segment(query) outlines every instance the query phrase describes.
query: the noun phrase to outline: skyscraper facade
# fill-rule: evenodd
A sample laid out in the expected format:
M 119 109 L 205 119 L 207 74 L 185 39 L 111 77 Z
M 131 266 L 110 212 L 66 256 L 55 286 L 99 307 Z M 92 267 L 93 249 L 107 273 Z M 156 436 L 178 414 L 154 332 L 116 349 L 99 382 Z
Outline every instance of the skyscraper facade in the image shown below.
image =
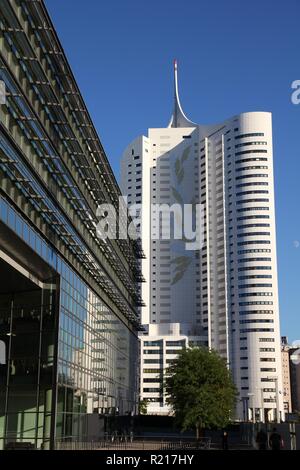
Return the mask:
M 299 342 L 295 341 L 291 346 L 288 342 L 288 338 L 285 336 L 283 336 L 281 345 L 282 363 L 282 371 L 283 393 L 283 399 L 284 409 L 287 413 L 291 412 L 298 413 L 300 409 L 300 355 Z
M 43 1 L 17 1 L 0 0 L 0 7 L 0 314 L 0 449 L 12 443 L 28 442 L 37 448 L 55 448 L 65 442 L 98 439 L 104 431 L 104 424 L 136 412 L 137 400 L 138 338 L 139 321 L 137 307 L 140 302 L 137 286 L 139 274 L 137 245 L 130 240 L 101 240 L 96 235 L 98 205 L 105 202 L 117 207 L 121 193 Z
M 290 347 L 287 341 L 287 337 L 282 337 L 281 347 L 282 365 L 282 382 L 283 400 L 283 404 L 285 413 L 290 413 L 292 410 L 291 388 L 290 365 Z
M 150 128 L 147 136 L 139 137 L 129 144 L 122 157 L 121 170 L 121 187 L 129 205 L 138 204 L 139 230 L 146 259 L 142 260 L 142 271 L 146 281 L 142 288 L 142 297 L 146 304 L 141 310 L 141 321 L 146 331 L 141 336 L 141 396 L 149 402 L 147 411 L 155 413 L 169 413 L 163 386 L 164 370 L 181 347 L 189 344 L 206 345 L 217 350 L 227 361 L 239 392 L 236 414 L 238 419 L 279 419 L 282 408 L 282 387 L 276 252 L 273 164 L 272 129 L 271 113 L 265 112 L 249 112 L 238 115 L 216 125 L 197 125 L 187 118 L 181 107 L 178 92 L 177 65 L 175 61 L 174 70 L 174 112 L 167 128 Z M 182 218 L 185 229 L 189 210 L 197 215 L 202 224 L 203 240 L 194 244 L 188 243 L 192 237 L 185 231 L 180 239 L 175 236 L 175 220 L 170 235 L 164 221 L 170 218 L 167 212 L 158 215 L 152 204 L 187 207 L 187 211 Z M 171 210 L 171 218 L 177 219 Z

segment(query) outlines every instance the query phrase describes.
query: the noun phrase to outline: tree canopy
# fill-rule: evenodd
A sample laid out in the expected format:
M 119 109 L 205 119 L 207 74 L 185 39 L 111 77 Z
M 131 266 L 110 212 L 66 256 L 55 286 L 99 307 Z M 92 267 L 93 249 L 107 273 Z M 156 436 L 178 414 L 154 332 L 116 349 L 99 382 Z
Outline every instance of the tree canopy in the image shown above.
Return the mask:
M 147 414 L 147 410 L 148 404 L 147 400 L 141 400 L 140 398 L 139 405 L 139 414 L 147 415 L 145 414 Z
M 177 421 L 183 430 L 189 429 L 193 427 L 197 429 L 197 437 L 201 428 L 221 427 L 225 427 L 229 422 L 236 403 L 237 391 L 232 379 L 231 374 L 227 367 L 225 360 L 219 356 L 217 352 L 204 348 L 195 348 L 184 349 L 179 352 L 178 356 L 171 364 L 167 370 L 167 377 L 165 383 L 167 397 L 167 401 L 172 407 Z

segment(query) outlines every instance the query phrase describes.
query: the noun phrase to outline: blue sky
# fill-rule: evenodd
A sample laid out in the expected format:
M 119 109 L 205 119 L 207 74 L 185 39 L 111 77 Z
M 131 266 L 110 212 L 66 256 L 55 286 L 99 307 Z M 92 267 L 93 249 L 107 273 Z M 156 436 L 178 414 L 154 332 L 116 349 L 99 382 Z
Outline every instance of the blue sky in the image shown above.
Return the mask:
M 281 325 L 281 333 L 288 336 L 290 341 L 300 339 L 300 249 L 294 241 L 300 241 L 300 216 L 299 212 L 300 192 L 300 107 L 291 103 L 291 83 L 300 78 L 300 39 L 299 28 L 300 0 L 253 0 L 249 1 L 233 0 L 109 0 L 46 0 L 47 6 L 111 164 L 118 179 L 120 157 L 126 145 L 137 136 L 146 133 L 149 127 L 166 127 L 171 114 L 173 90 L 172 70 L 174 57 L 178 59 L 181 102 L 186 113 L 193 121 L 203 124 L 216 123 L 241 112 L 262 110 L 273 112 L 274 156 L 277 223 L 277 240 Z

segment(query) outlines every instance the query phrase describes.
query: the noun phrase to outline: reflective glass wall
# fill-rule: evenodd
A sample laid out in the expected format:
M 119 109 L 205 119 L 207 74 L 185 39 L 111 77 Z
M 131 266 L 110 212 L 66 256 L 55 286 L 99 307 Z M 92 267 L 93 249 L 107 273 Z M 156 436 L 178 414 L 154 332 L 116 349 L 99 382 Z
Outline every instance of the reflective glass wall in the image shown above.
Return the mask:
M 61 275 L 61 294 L 58 364 L 58 383 L 57 438 L 71 439 L 75 440 L 80 438 L 89 439 L 85 415 L 95 413 L 102 415 L 129 415 L 135 413 L 137 400 L 136 391 L 137 382 L 136 377 L 138 352 L 136 337 L 73 272 L 64 262 L 58 268 Z
M 0 382 L 0 445 L 2 449 L 5 443 L 20 441 L 30 442 L 39 448 L 43 441 L 46 447 L 50 447 L 51 427 L 51 415 L 54 385 L 55 315 L 53 299 L 54 289 L 39 289 L 32 285 L 32 290 L 7 293 L 0 293 L 0 339 L 5 344 L 6 356 L 6 363 L 1 365 Z M 9 289 L 9 283 L 5 284 Z
M 4 223 L 53 268 L 56 274 L 43 289 L 29 283 L 21 292 L 15 286 L 0 294 L 0 339 L 6 344 L 6 364 L 0 366 L 0 444 L 16 441 L 30 441 L 37 447 L 48 448 L 58 440 L 89 440 L 89 416 L 96 414 L 100 416 L 128 415 L 136 413 L 138 352 L 136 335 L 121 321 L 61 258 L 1 196 L 0 201 L 0 222 Z

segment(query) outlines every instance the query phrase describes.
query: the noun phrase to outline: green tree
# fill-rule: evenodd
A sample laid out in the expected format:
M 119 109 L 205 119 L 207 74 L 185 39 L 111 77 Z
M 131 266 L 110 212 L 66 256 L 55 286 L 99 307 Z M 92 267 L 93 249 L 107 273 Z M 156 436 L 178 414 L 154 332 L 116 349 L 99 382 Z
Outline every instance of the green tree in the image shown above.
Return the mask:
M 196 429 L 198 439 L 202 428 L 223 427 L 227 425 L 230 420 L 232 411 L 234 410 L 237 396 L 237 391 L 232 379 L 231 374 L 227 367 L 225 360 L 219 356 L 217 352 L 202 348 L 195 347 L 181 350 L 177 358 L 173 361 L 167 370 L 165 385 L 167 396 L 167 401 L 172 407 L 175 414 L 176 421 L 181 427 L 183 431 L 192 428 Z
M 140 400 L 139 403 L 139 414 L 146 415 L 147 413 L 147 408 L 148 404 L 147 400 L 143 399 L 145 400 Z

